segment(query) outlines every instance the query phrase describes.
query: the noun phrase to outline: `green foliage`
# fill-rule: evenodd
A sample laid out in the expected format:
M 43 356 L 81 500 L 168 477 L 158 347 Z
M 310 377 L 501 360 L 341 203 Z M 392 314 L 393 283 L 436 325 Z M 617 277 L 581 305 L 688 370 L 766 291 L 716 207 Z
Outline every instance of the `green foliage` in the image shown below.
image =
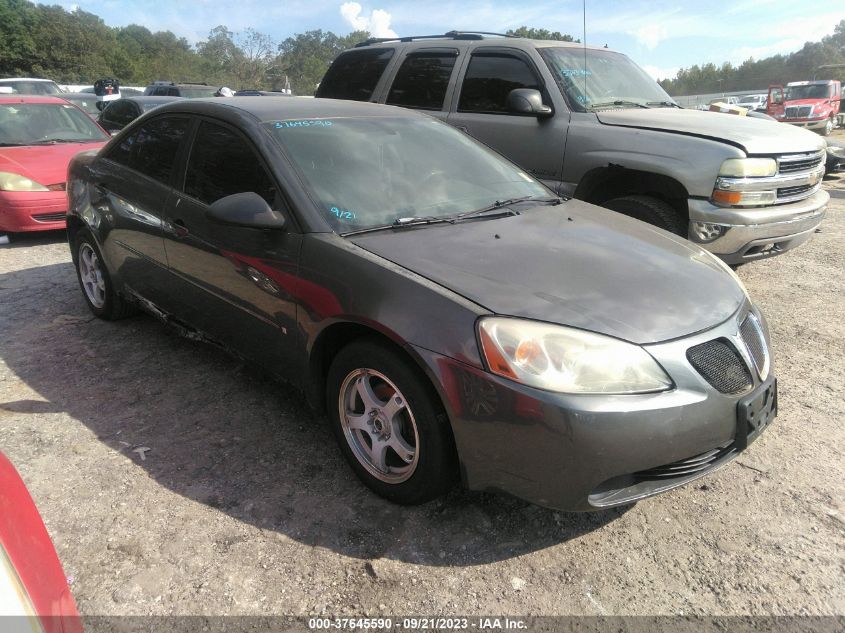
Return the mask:
M 845 80 L 845 68 L 818 70 L 820 65 L 845 64 L 845 18 L 836 25 L 833 34 L 822 38 L 820 42 L 807 42 L 799 51 L 786 55 L 776 55 L 760 60 L 749 59 L 736 67 L 726 62 L 718 67 L 711 63 L 681 69 L 673 79 L 666 79 L 659 82 L 671 96 L 764 89 L 770 84 L 814 79 L 834 79 Z
M 207 39 L 194 46 L 169 31 L 152 32 L 143 26 L 109 27 L 97 16 L 78 9 L 70 12 L 61 7 L 34 4 L 26 0 L 0 0 L 0 76 L 33 76 L 53 79 L 59 83 L 90 84 L 101 77 L 115 77 L 124 85 L 145 85 L 156 80 L 171 80 L 177 82 L 200 82 L 233 88 L 282 89 L 288 79 L 297 94 L 311 95 L 331 62 L 338 53 L 369 37 L 367 32 L 356 32 L 343 36 L 318 30 L 291 36 L 278 45 L 269 36 L 252 29 L 236 34 L 222 24 L 211 30 Z
M 535 28 L 531 28 L 524 26 L 518 28 L 506 31 L 506 35 L 510 35 L 520 37 L 537 40 L 549 40 L 569 42 L 580 42 L 580 39 L 574 39 L 570 34 L 562 34 L 557 31 L 548 31 L 547 29 Z

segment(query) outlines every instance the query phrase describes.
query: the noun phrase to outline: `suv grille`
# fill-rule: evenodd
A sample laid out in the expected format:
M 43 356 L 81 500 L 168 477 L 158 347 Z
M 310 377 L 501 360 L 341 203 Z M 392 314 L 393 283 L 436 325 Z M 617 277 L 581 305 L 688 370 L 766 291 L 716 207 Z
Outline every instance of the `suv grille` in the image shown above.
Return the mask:
M 805 118 L 809 117 L 812 110 L 812 106 L 806 105 L 808 106 L 789 106 L 785 108 L 785 114 L 787 118 Z
M 801 186 L 796 186 L 777 189 L 777 198 L 790 198 L 812 190 L 817 187 L 814 185 L 799 185 Z
M 739 354 L 727 339 L 720 338 L 697 345 L 687 350 L 687 358 L 693 367 L 719 392 L 729 394 L 737 394 L 745 391 L 753 385 L 752 376 Z
M 797 154 L 780 156 L 778 159 L 778 174 L 792 173 L 812 170 L 820 166 L 825 159 L 825 152 L 816 152 L 811 154 Z

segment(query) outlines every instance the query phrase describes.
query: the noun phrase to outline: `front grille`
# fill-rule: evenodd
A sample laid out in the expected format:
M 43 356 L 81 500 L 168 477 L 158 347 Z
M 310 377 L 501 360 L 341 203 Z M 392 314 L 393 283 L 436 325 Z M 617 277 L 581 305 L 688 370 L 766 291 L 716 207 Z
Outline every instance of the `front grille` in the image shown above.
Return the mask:
M 777 198 L 790 198 L 812 190 L 817 186 L 815 185 L 806 184 L 804 185 L 782 188 L 777 189 Z
M 767 359 L 766 343 L 761 329 L 756 321 L 756 317 L 749 314 L 745 319 L 740 326 L 740 334 L 761 378 L 765 378 Z
M 787 118 L 806 118 L 810 116 L 812 110 L 812 106 L 787 106 L 785 109 L 785 114 Z
M 672 479 L 689 476 L 709 469 L 717 462 L 735 451 L 734 443 L 730 442 L 695 456 L 668 464 L 637 472 L 632 475 L 637 482 Z
M 729 394 L 737 394 L 745 391 L 752 386 L 752 377 L 746 365 L 734 347 L 728 340 L 720 338 L 697 345 L 687 350 L 687 358 L 693 367 L 719 392 Z
M 805 154 L 785 155 L 778 158 L 778 174 L 792 173 L 812 170 L 820 166 L 825 159 L 825 155 L 822 151 L 811 154 Z
M 33 214 L 33 219 L 39 222 L 54 222 L 63 220 L 67 217 L 65 212 L 59 212 L 57 213 Z

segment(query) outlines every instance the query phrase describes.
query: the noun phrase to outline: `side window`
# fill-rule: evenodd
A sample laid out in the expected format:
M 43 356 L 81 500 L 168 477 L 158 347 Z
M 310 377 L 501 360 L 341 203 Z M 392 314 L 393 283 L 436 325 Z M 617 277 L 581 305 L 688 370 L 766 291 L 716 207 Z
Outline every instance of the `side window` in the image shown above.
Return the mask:
M 365 101 L 369 100 L 378 82 L 394 52 L 394 49 L 362 49 L 341 54 L 330 66 L 316 93 L 316 97 Z
M 173 166 L 181 144 L 188 127 L 188 118 L 163 117 L 152 120 L 139 129 L 135 135 L 129 167 L 147 176 L 165 184 L 169 184 Z
M 245 192 L 255 192 L 264 198 L 273 209 L 280 209 L 283 205 L 275 184 L 253 150 L 243 138 L 229 129 L 203 120 L 200 125 L 195 138 L 188 162 L 184 189 L 185 193 L 207 204 L 211 204 L 219 199 L 229 195 Z
M 129 167 L 131 167 L 132 150 L 134 146 L 137 135 L 137 132 L 125 137 L 120 143 L 111 149 L 106 158 L 122 165 Z
M 421 53 L 409 55 L 403 62 L 395 78 L 387 99 L 387 104 L 416 108 L 442 110 L 450 78 L 456 61 L 456 54 L 442 53 Z
M 176 87 L 171 87 L 161 94 L 165 94 L 167 96 L 180 96 L 179 91 Z
M 462 86 L 458 109 L 463 112 L 508 113 L 506 99 L 511 90 L 522 88 L 543 90 L 535 74 L 525 61 L 512 56 L 474 55 L 469 63 Z

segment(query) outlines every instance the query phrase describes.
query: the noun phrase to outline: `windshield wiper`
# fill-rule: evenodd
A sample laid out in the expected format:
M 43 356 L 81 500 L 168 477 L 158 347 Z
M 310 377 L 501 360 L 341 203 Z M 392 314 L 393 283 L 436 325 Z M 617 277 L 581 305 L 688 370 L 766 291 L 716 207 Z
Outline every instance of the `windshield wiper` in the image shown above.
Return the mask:
M 563 201 L 560 197 L 546 198 L 540 198 L 532 196 L 525 196 L 523 197 L 515 198 L 501 201 L 497 200 L 492 204 L 472 211 L 464 212 L 453 217 L 456 219 L 461 219 L 483 215 L 495 211 L 511 215 L 520 215 L 516 210 L 506 208 L 516 203 L 527 202 L 531 202 L 555 204 L 559 204 Z
M 0 142 L 0 147 L 12 147 L 25 146 L 28 144 L 22 143 L 14 143 Z
M 620 106 L 625 105 L 632 106 L 640 108 L 648 109 L 650 107 L 642 103 L 633 101 L 625 100 L 617 100 L 613 101 L 595 104 L 591 104 L 590 107 L 591 109 L 614 106 Z
M 650 101 L 645 105 L 652 106 L 672 107 L 682 109 L 684 108 L 676 103 L 669 101 Z
M 392 222 L 347 232 L 340 234 L 346 236 L 382 230 L 402 228 L 425 225 L 440 223 L 448 223 L 453 224 L 457 222 L 453 216 L 411 216 L 398 218 Z
M 76 139 L 46 139 L 48 140 L 37 141 L 32 143 L 32 145 L 47 145 L 69 143 L 83 143 L 87 142 L 86 140 Z

